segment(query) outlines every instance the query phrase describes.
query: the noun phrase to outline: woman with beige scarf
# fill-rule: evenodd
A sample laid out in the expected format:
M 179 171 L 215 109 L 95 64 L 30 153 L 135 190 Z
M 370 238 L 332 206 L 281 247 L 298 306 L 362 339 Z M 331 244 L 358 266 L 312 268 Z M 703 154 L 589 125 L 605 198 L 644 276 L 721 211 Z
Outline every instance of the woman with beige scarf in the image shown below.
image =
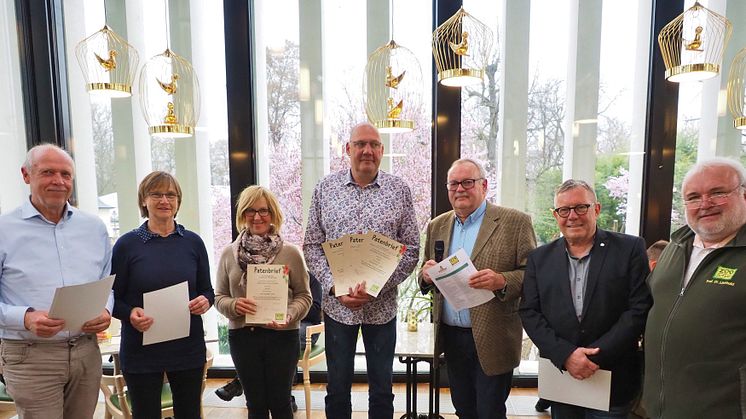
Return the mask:
M 254 185 L 248 187 L 240 194 L 237 205 L 236 226 L 240 232 L 235 241 L 224 249 L 218 265 L 215 304 L 218 311 L 229 319 L 229 342 L 231 355 L 241 383 L 244 388 L 250 418 L 269 418 L 270 412 L 273 419 L 293 418 L 289 395 L 294 379 L 298 357 L 299 323 L 309 310 L 312 300 L 307 272 L 302 252 L 296 246 L 284 242 L 279 233 L 283 218 L 277 199 L 268 189 Z M 285 323 L 270 322 L 266 325 L 245 324 L 245 315 L 256 313 L 257 302 L 246 297 L 247 266 L 253 264 L 271 264 L 286 265 L 289 270 L 287 318 Z

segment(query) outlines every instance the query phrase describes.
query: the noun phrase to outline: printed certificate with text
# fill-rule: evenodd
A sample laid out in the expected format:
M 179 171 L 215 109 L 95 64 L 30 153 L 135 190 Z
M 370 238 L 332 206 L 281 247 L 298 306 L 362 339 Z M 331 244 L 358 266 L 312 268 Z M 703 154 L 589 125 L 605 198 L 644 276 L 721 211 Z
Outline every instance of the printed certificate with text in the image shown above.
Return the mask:
M 246 297 L 255 300 L 257 309 L 255 314 L 246 314 L 245 319 L 246 323 L 251 324 L 265 324 L 273 322 L 282 323 L 286 322 L 288 298 L 289 266 L 285 265 L 247 265 Z

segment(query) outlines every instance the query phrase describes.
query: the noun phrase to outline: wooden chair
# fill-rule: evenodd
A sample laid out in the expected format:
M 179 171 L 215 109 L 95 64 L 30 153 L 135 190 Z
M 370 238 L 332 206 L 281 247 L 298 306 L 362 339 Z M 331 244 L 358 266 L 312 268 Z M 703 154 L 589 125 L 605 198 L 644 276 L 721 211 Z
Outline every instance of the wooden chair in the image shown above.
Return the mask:
M 105 405 L 105 419 L 131 419 L 132 415 L 130 405 L 130 401 L 125 382 L 124 377 L 120 372 L 111 376 L 106 375 L 102 376 L 100 387 L 104 395 Z M 161 407 L 162 405 L 161 418 L 173 417 L 173 400 L 169 383 L 164 381 L 161 396 Z M 204 392 L 208 370 L 212 365 L 214 357 L 208 348 L 206 361 L 203 374 L 202 389 L 202 393 Z M 201 416 L 204 417 L 203 406 Z
M 308 326 L 306 329 L 306 344 L 304 352 L 299 357 L 298 366 L 302 369 L 303 375 L 303 380 L 305 396 L 306 416 L 307 419 L 311 419 L 311 405 L 310 382 L 310 373 L 309 368 L 325 359 L 325 348 L 324 341 L 321 337 L 316 344 L 312 345 L 312 336 L 324 332 L 324 322 L 317 325 Z
M 6 387 L 4 383 L 0 382 L 0 411 L 11 411 L 15 412 L 16 410 L 15 404 L 13 400 L 7 392 Z

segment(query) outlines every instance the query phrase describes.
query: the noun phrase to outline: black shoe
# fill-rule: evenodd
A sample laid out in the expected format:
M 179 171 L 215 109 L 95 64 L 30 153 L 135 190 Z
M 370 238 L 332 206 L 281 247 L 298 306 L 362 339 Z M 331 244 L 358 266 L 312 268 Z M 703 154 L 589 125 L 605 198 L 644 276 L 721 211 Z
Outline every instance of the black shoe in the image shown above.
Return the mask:
M 292 394 L 290 397 L 291 408 L 293 413 L 297 412 L 298 411 L 298 407 L 296 403 L 295 398 Z
M 215 394 L 221 399 L 225 401 L 231 401 L 235 397 L 243 395 L 243 389 L 240 382 L 237 378 L 232 381 L 221 387 L 215 390 Z
M 535 410 L 538 412 L 543 412 L 550 408 L 550 401 L 543 399 L 540 398 L 535 405 Z

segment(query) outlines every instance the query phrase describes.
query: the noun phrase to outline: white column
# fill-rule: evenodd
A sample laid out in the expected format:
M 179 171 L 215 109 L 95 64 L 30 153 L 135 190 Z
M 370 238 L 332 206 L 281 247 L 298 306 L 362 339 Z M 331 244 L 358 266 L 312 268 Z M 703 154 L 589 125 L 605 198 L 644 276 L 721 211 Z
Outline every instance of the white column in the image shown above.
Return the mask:
M 641 199 L 645 137 L 645 126 L 647 107 L 647 89 L 649 64 L 648 60 L 650 36 L 652 0 L 640 0 L 637 5 L 637 18 L 634 33 L 636 34 L 635 49 L 638 53 L 634 66 L 634 76 L 632 96 L 630 153 L 629 160 L 629 187 L 627 195 L 627 207 L 625 233 L 635 235 L 639 235 L 640 219 L 642 206 Z
M 596 147 L 598 108 L 598 101 L 602 12 L 602 2 L 597 0 L 574 0 L 570 2 L 569 25 L 570 34 L 568 47 L 569 53 L 567 80 L 567 108 L 565 130 L 563 179 L 573 178 L 585 180 L 593 185 L 595 177 Z
M 502 61 L 500 70 L 501 74 L 500 101 L 502 108 L 499 116 L 501 120 L 499 126 L 501 127 L 498 154 L 498 180 L 500 184 L 498 202 L 505 206 L 522 210 L 526 210 L 526 166 L 529 56 L 530 9 L 531 0 L 505 0 L 499 29 L 504 33 L 499 36 Z
M 86 21 L 86 14 L 100 14 L 98 19 L 94 16 L 89 20 L 98 20 L 102 23 L 97 30 L 102 29 L 104 20 L 103 10 L 98 10 L 87 8 L 82 0 L 71 0 L 65 6 L 65 37 L 67 41 L 66 56 L 68 64 L 68 80 L 71 121 L 73 129 L 72 136 L 72 151 L 75 161 L 75 187 L 79 208 L 92 214 L 98 214 L 98 197 L 91 111 L 91 101 L 87 91 L 84 77 L 75 55 L 75 46 L 93 32 L 87 34 Z
M 368 57 L 378 48 L 385 45 L 391 40 L 390 33 L 390 28 L 391 12 L 388 1 L 372 0 L 367 0 L 366 14 L 367 28 L 366 26 L 367 48 L 367 52 L 366 57 Z M 380 169 L 390 173 L 392 161 L 391 155 L 394 151 L 391 143 L 392 138 L 390 134 L 381 133 L 381 138 L 384 148 L 385 153 L 380 165 Z
M 138 89 L 137 78 L 133 81 L 131 98 L 112 100 L 112 120 L 115 155 L 114 161 L 120 232 L 124 233 L 140 225 L 141 221 L 138 205 L 137 190 L 140 180 L 152 171 L 150 144 L 150 137 L 147 130 L 147 125 L 140 110 Z M 150 16 L 149 9 L 143 2 L 128 2 L 120 1 L 107 1 L 107 22 L 118 34 L 124 38 L 138 51 L 140 58 L 139 67 L 153 54 L 154 47 L 147 48 L 147 27 L 146 16 Z M 165 40 L 160 42 L 162 46 Z
M 212 106 L 225 108 L 225 97 L 211 92 L 220 82 L 220 74 L 217 81 L 211 79 L 214 70 L 211 66 L 210 60 L 224 62 L 222 42 L 208 33 L 223 25 L 210 20 L 210 10 L 218 3 L 193 1 L 187 2 L 169 1 L 170 36 L 172 50 L 192 63 L 193 69 L 200 79 L 201 113 L 197 127 L 209 127 L 212 111 L 205 111 Z M 175 139 L 175 166 L 176 176 L 181 186 L 183 197 L 178 216 L 179 223 L 201 236 L 208 250 L 208 255 L 212 255 L 212 211 L 210 187 L 211 183 L 209 148 L 209 138 L 207 130 L 200 128 L 189 138 Z M 222 86 L 226 86 L 223 78 Z
M 4 99 L 0 101 L 0 144 L 2 144 L 2 153 L 0 153 L 0 181 L 0 214 L 9 212 L 18 206 L 27 198 L 29 193 L 28 188 L 23 182 L 20 169 L 25 159 L 26 149 L 26 137 L 24 121 L 24 110 L 21 92 L 20 68 L 18 48 L 18 35 L 16 31 L 15 11 L 14 2 L 9 1 L 0 3 L 0 62 L 4 63 L 0 68 L 0 91 L 4 92 Z
M 307 220 L 308 210 L 315 185 L 328 171 L 329 163 L 329 140 L 324 136 L 323 53 L 323 38 L 322 33 L 323 23 L 322 0 L 299 0 L 300 66 L 299 88 L 300 102 L 302 173 L 302 194 L 304 225 Z
M 728 76 L 733 58 L 744 46 L 743 40 L 746 39 L 746 5 L 743 1 L 733 0 L 710 0 L 706 6 L 716 12 L 724 15 L 733 23 L 733 32 L 729 43 L 726 47 L 720 73 L 719 75 L 702 83 L 702 97 L 699 141 L 697 159 L 701 160 L 709 157 L 722 156 L 739 159 L 743 149 L 741 132 L 733 127 L 733 118 L 727 106 L 727 88 Z

